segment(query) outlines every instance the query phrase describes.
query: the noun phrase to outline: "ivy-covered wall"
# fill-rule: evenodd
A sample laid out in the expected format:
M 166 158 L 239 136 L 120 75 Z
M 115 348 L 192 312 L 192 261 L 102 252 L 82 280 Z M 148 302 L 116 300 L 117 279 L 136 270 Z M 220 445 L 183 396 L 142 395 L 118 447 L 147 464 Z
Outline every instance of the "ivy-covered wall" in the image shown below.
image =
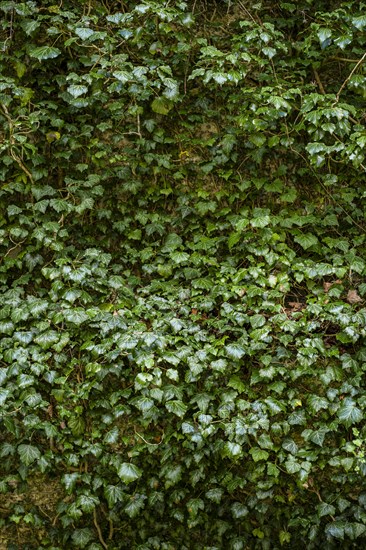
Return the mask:
M 161 1 L 65 0 L 59 3 L 0 1 L 0 457 L 0 547 L 8 550 L 85 548 L 91 550 L 109 549 L 217 550 L 362 548 L 366 543 L 366 384 L 365 119 L 366 3 L 357 1 Z

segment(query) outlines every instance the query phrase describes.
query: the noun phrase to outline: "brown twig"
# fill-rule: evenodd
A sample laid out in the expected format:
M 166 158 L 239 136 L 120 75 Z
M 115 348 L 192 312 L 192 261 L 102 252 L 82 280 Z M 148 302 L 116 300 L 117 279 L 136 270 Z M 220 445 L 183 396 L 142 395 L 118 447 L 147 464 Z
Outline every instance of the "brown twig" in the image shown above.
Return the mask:
M 338 102 L 341 94 L 343 90 L 352 77 L 355 72 L 358 68 L 363 62 L 366 58 L 366 52 L 362 57 L 356 64 L 350 73 L 341 86 L 336 95 L 335 101 L 334 102 L 332 106 L 334 107 Z
M 109 521 L 109 534 L 108 539 L 111 540 L 113 539 L 114 533 L 114 527 L 113 522 L 110 518 Z
M 96 528 L 100 542 L 105 549 L 108 550 L 108 547 L 105 541 L 104 540 L 101 530 L 101 529 L 98 523 L 97 518 L 96 510 L 94 508 L 93 514 L 93 518 L 94 524 Z
M 322 83 L 320 79 L 318 71 L 314 68 L 313 67 L 313 71 L 315 79 L 318 85 L 319 89 L 321 93 L 321 94 L 325 95 L 326 93 L 326 92 Z
M 5 104 L 1 104 L 1 108 L 9 126 L 9 134 L 10 152 L 11 156 L 21 169 L 29 178 L 32 184 L 34 184 L 34 181 L 32 175 L 23 163 L 19 156 L 15 153 L 13 149 L 14 141 L 13 132 L 14 134 L 14 124 L 11 118 L 7 108 Z

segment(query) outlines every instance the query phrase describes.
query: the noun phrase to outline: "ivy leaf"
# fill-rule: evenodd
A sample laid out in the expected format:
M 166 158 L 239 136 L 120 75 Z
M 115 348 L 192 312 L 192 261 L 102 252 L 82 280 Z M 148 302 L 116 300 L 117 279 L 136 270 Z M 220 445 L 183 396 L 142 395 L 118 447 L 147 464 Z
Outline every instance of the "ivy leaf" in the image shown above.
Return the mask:
M 147 397 L 141 397 L 134 400 L 133 403 L 138 409 L 144 413 L 148 412 L 154 405 L 154 401 L 151 399 Z
M 187 507 L 188 511 L 191 516 L 196 517 L 200 510 L 204 510 L 205 506 L 203 500 L 199 498 L 194 498 L 196 499 L 190 499 L 187 503 Z
M 207 491 L 205 496 L 210 500 L 218 504 L 221 500 L 223 495 L 223 491 L 221 488 L 217 487 Z
M 142 472 L 138 467 L 133 464 L 129 463 L 122 463 L 117 469 L 117 473 L 120 478 L 124 483 L 128 484 L 135 481 L 141 477 L 142 473 Z
M 156 113 L 163 115 L 168 115 L 173 106 L 173 104 L 171 101 L 164 97 L 160 97 L 154 99 L 151 105 L 151 109 Z
M 75 546 L 79 548 L 85 548 L 88 544 L 94 537 L 93 532 L 91 529 L 87 528 L 83 528 L 79 529 L 75 529 L 72 535 L 72 540 Z
M 118 502 L 120 502 L 124 500 L 125 496 L 125 494 L 122 488 L 118 486 L 111 485 L 107 485 L 104 489 L 104 494 L 110 508 L 111 508 Z
M 309 439 L 316 444 L 322 447 L 324 442 L 325 437 L 329 430 L 326 428 L 322 428 L 318 430 L 313 432 L 310 436 Z
M 251 317 L 250 318 L 250 322 L 251 326 L 255 329 L 261 327 L 266 323 L 266 319 L 263 315 L 257 314 Z
M 113 76 L 119 81 L 124 84 L 130 80 L 131 80 L 132 76 L 129 72 L 120 70 L 118 71 L 113 72 Z
M 83 85 L 70 85 L 67 89 L 68 92 L 75 98 L 76 98 L 86 93 L 87 93 L 88 89 L 87 86 Z
M 232 504 L 231 509 L 232 514 L 235 519 L 239 519 L 244 517 L 248 515 L 249 512 L 248 507 L 239 502 L 236 502 Z
M 182 401 L 178 400 L 171 400 L 166 403 L 165 406 L 168 411 L 176 415 L 181 418 L 186 414 L 188 408 Z
M 13 323 L 10 321 L 0 321 L 0 333 L 10 335 L 13 333 L 15 328 L 14 323 Z
M 40 459 L 41 455 L 41 454 L 38 448 L 32 445 L 28 444 L 22 444 L 18 446 L 18 453 L 20 457 L 21 461 L 25 466 L 29 466 L 31 464 L 36 460 Z
M 244 348 L 241 345 L 237 344 L 230 344 L 224 347 L 226 351 L 228 356 L 233 359 L 240 359 L 244 356 L 246 352 Z
M 245 383 L 241 380 L 239 376 L 235 375 L 233 375 L 230 379 L 228 383 L 228 386 L 233 388 L 237 390 L 240 394 L 241 393 L 245 391 L 247 387 Z
M 361 410 L 357 406 L 352 398 L 346 398 L 343 402 L 337 413 L 338 417 L 342 423 L 347 427 L 351 426 L 353 424 L 360 422 L 363 418 L 363 414 Z
M 140 511 L 144 506 L 144 501 L 147 497 L 145 495 L 135 494 L 130 497 L 130 500 L 126 505 L 124 509 L 125 513 L 131 518 L 135 518 L 139 513 Z
M 80 475 L 79 473 L 74 472 L 72 473 L 66 474 L 62 477 L 62 481 L 64 485 L 66 490 L 68 493 L 72 493 L 78 479 Z
M 319 518 L 323 517 L 327 515 L 335 515 L 336 511 L 335 507 L 325 502 L 319 504 L 317 508 Z
M 269 453 L 266 451 L 257 447 L 252 447 L 249 451 L 254 461 L 257 462 L 263 460 L 267 460 L 269 456 Z
M 347 524 L 345 522 L 339 521 L 335 521 L 325 526 L 325 531 L 327 535 L 329 535 L 334 538 L 337 539 L 343 540 L 344 536 L 345 528 Z
M 119 430 L 117 426 L 115 426 L 109 431 L 105 434 L 103 441 L 108 444 L 116 444 L 118 440 L 119 436 Z
M 314 394 L 312 395 L 311 395 L 307 398 L 307 402 L 309 407 L 312 412 L 317 413 L 322 409 L 326 409 L 330 406 L 328 400 L 323 397 L 318 396 Z
M 56 58 L 57 57 L 61 54 L 61 50 L 55 47 L 47 46 L 41 46 L 43 47 L 39 47 L 35 48 L 29 52 L 29 55 L 39 60 L 39 61 Z
M 299 472 L 301 468 L 301 466 L 291 454 L 285 463 L 285 466 L 288 473 L 293 474 Z
M 366 15 L 362 15 L 352 19 L 352 23 L 358 30 L 362 31 L 366 26 Z
M 80 325 L 89 319 L 88 315 L 87 315 L 83 309 L 79 308 L 74 308 L 76 309 L 71 309 L 65 310 L 64 314 L 65 320 L 76 325 Z
M 80 416 L 75 416 L 71 418 L 70 418 L 68 422 L 68 425 L 70 429 L 74 435 L 80 435 L 84 432 L 85 428 L 85 423 L 84 419 Z
M 294 455 L 296 455 L 298 451 L 298 447 L 296 443 L 291 439 L 289 438 L 287 438 L 283 441 L 282 446 L 283 448 L 289 452 Z
M 323 27 L 321 27 L 318 31 L 318 36 L 320 44 L 322 48 L 327 47 L 325 46 L 330 44 L 329 40 L 332 35 L 332 33 L 331 29 Z
M 242 447 L 238 443 L 232 442 L 227 442 L 224 447 L 224 456 L 227 456 L 232 458 L 236 458 L 242 455 Z
M 307 234 L 298 235 L 294 237 L 294 241 L 301 245 L 305 250 L 306 250 L 312 246 L 316 245 L 318 242 L 318 240 L 316 236 L 310 233 L 305 233 Z
M 0 406 L 3 406 L 9 395 L 11 393 L 10 390 L 2 388 L 0 388 Z
M 83 494 L 78 497 L 76 502 L 79 507 L 85 512 L 89 512 L 93 511 L 100 501 L 98 497 L 91 495 Z
M 95 33 L 95 31 L 87 27 L 79 27 L 75 29 L 75 34 L 78 36 L 83 40 L 87 40 L 87 39 L 92 37 Z

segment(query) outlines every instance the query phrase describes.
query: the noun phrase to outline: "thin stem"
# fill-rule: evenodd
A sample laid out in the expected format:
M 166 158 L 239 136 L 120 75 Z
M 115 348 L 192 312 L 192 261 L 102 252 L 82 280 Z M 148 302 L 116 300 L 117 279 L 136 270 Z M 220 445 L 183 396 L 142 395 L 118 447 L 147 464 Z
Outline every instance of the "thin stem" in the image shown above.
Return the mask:
M 93 514 L 93 518 L 94 524 L 96 528 L 101 545 L 107 550 L 108 550 L 108 547 L 105 541 L 104 540 L 101 530 L 101 529 L 97 520 L 97 516 L 96 511 L 94 508 Z
M 358 68 L 363 62 L 366 58 L 366 52 L 362 57 L 356 64 L 355 66 L 350 73 L 341 86 L 336 95 L 336 98 L 332 106 L 334 107 L 338 102 L 341 94 L 343 90 L 352 77 L 355 72 Z

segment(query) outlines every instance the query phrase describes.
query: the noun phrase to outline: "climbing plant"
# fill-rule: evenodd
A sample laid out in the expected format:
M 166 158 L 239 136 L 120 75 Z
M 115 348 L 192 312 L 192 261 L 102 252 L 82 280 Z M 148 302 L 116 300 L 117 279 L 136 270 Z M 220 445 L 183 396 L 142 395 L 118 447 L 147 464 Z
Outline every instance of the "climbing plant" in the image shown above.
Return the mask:
M 0 545 L 8 550 L 39 548 L 135 549 L 253 549 L 362 547 L 366 540 L 365 383 L 365 142 L 365 3 L 352 1 L 247 2 L 241 1 L 64 1 L 60 3 L 0 1 L 0 119 L 1 125 L 0 188 L 0 405 L 0 493 Z

